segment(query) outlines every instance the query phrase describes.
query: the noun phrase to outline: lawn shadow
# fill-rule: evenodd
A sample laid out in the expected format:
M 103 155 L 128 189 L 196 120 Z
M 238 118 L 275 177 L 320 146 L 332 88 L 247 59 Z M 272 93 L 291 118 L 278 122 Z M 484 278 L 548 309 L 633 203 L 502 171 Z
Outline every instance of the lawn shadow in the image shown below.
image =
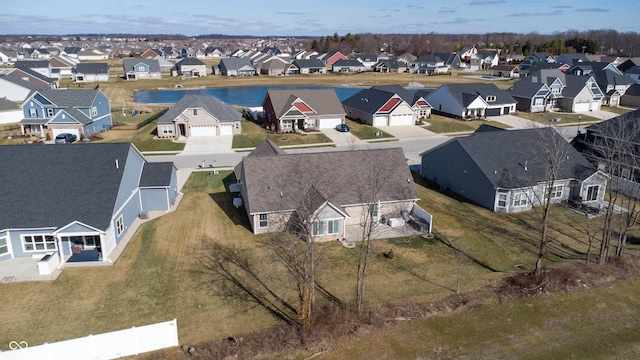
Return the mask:
M 236 208 L 233 204 L 233 199 L 236 197 L 240 197 L 233 193 L 225 192 L 219 193 L 210 193 L 209 196 L 223 211 L 233 223 L 234 225 L 241 226 L 245 227 L 248 231 L 253 232 L 243 205 Z

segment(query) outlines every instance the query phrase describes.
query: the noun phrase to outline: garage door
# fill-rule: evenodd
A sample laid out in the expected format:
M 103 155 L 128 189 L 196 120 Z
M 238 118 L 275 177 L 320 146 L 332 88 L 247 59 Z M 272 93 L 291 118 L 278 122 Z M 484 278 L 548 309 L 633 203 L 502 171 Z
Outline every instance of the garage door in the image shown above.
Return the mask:
M 485 116 L 500 116 L 501 108 L 487 108 L 485 112 Z
M 320 122 L 320 128 L 323 129 L 331 129 L 336 127 L 337 125 L 342 123 L 342 119 L 338 118 L 334 119 L 323 119 L 319 120 Z
M 197 126 L 190 126 L 191 134 L 190 136 L 216 136 L 217 134 L 217 126 L 213 125 L 199 125 Z
M 405 115 L 397 116 L 391 116 L 389 125 L 392 126 L 412 125 L 413 123 L 413 115 L 409 114 Z
M 78 129 L 52 129 L 53 134 L 53 138 L 54 138 L 58 135 L 64 133 L 70 133 L 76 135 L 76 136 L 79 141 L 80 137 L 80 133 Z
M 373 119 L 372 126 L 387 126 L 387 117 L 385 116 L 374 116 Z
M 575 103 L 574 106 L 573 112 L 584 112 L 589 111 L 589 108 L 590 104 L 588 103 Z
M 232 135 L 233 133 L 233 125 L 223 124 L 221 125 L 220 126 L 220 135 Z

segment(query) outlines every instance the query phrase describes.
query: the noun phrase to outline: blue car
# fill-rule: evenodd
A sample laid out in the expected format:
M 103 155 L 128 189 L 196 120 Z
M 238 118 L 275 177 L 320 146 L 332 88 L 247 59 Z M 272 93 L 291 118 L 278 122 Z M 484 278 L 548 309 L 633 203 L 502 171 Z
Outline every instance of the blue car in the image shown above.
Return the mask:
M 75 142 L 77 139 L 76 135 L 68 133 L 63 133 L 56 136 L 55 141 L 56 144 L 69 144 Z
M 350 130 L 348 125 L 346 124 L 339 124 L 336 126 L 336 130 L 342 132 L 349 132 Z

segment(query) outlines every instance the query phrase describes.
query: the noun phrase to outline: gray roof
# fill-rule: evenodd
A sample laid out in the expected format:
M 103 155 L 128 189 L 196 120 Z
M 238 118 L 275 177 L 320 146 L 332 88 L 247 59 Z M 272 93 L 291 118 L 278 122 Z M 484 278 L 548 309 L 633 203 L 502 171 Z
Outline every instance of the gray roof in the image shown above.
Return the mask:
M 35 68 L 49 68 L 49 64 L 50 65 L 48 60 L 20 60 L 15 62 L 14 67 L 23 69 L 26 68 L 30 69 Z
M 219 67 L 222 69 L 226 69 L 227 71 L 232 70 L 237 70 L 241 68 L 241 67 L 248 66 L 252 68 L 254 68 L 251 62 L 248 58 L 247 58 L 228 57 L 230 58 L 224 58 L 220 60 Z
M 148 162 L 144 164 L 144 165 L 140 180 L 139 187 L 165 187 L 170 186 L 171 176 L 173 170 L 174 164 L 170 162 Z
M 443 85 L 434 92 L 441 91 L 448 91 L 461 105 L 465 107 L 479 96 L 483 98 L 486 102 L 488 96 L 496 96 L 496 100 L 488 103 L 491 105 L 499 105 L 514 104 L 518 102 L 506 91 L 499 89 L 495 84 L 489 83 L 469 83 L 467 84 L 447 84 Z
M 58 108 L 89 108 L 93 103 L 100 90 L 96 89 L 85 90 L 77 89 L 63 89 L 61 90 L 48 89 L 44 90 L 31 91 L 30 97 L 36 92 L 48 100 Z
M 287 153 L 270 140 L 266 139 L 253 150 L 246 156 L 264 156 L 284 154 Z
M 519 80 L 515 82 L 509 90 L 509 94 L 514 97 L 519 97 L 521 98 L 532 99 L 543 87 L 547 87 L 545 83 L 533 82 L 531 77 L 527 77 Z
M 374 114 L 387 102 L 396 94 L 399 96 L 411 106 L 413 104 L 414 94 L 413 94 L 399 85 L 385 85 L 383 86 L 376 86 L 362 90 L 343 101 L 342 104 L 347 107 L 360 110 L 368 114 Z
M 143 63 L 149 66 L 149 72 L 156 73 L 161 73 L 160 62 L 156 59 L 149 59 L 135 58 L 133 59 L 123 59 L 123 67 L 125 72 L 135 71 L 135 66 L 140 63 Z
M 348 60 L 340 59 L 333 64 L 334 67 L 364 67 L 364 64 L 357 60 Z
M 314 110 L 317 115 L 333 115 L 344 116 L 345 112 L 334 90 L 332 89 L 300 89 L 298 90 L 268 90 L 263 104 L 270 100 L 277 118 L 279 118 L 292 108 L 294 100 L 299 98 L 310 107 Z
M 320 60 L 316 59 L 298 59 L 293 61 L 293 65 L 294 65 L 299 68 L 324 68 L 325 66 L 324 62 Z
M 224 102 L 213 96 L 207 95 L 201 95 L 187 94 L 157 120 L 157 124 L 171 124 L 181 113 L 187 109 L 203 109 L 218 120 L 222 122 L 231 122 L 240 121 L 243 115 L 232 106 Z
M 186 65 L 205 65 L 205 63 L 200 60 L 196 58 L 186 57 L 188 58 L 184 58 L 176 64 L 176 67 L 178 67 Z
M 384 201 L 418 200 L 418 195 L 405 157 L 401 148 L 290 154 L 282 154 L 267 156 L 246 156 L 239 165 L 244 173 L 244 181 L 247 191 L 246 207 L 250 214 L 292 210 L 298 209 L 301 194 L 307 194 L 318 191 L 326 200 L 337 206 L 355 205 L 370 202 L 372 194 L 367 185 L 376 181 L 385 181 L 374 200 Z M 374 174 L 382 174 L 383 179 Z
M 77 63 L 75 73 L 90 74 L 109 74 L 108 65 L 107 63 Z
M 543 69 L 531 74 L 523 80 L 535 83 L 545 83 L 550 86 L 556 79 L 560 80 L 565 86 L 562 90 L 562 96 L 570 98 L 574 98 L 576 96 L 583 90 L 586 85 L 587 80 L 591 78 L 591 74 L 587 75 L 574 75 L 568 74 L 556 69 Z
M 37 228 L 48 227 L 57 228 L 68 224 L 76 220 L 104 231 L 109 227 L 127 158 L 131 147 L 130 143 L 104 143 L 99 144 L 49 145 L 10 145 L 0 146 L 0 178 L 4 191 L 0 192 L 0 229 L 15 228 Z M 114 166 L 118 160 L 119 170 Z M 29 189 L 39 189 L 36 191 L 26 191 Z
M 27 89 L 33 90 L 37 90 L 50 89 L 50 87 L 46 85 L 42 85 L 32 82 L 24 80 L 20 77 L 9 74 L 0 74 L 0 79 L 2 79 Z
M 585 179 L 597 171 L 594 166 L 576 150 L 552 127 L 537 128 L 517 130 L 477 132 L 466 137 L 458 137 L 423 154 L 434 154 L 439 160 L 430 157 L 428 161 L 445 161 L 455 166 L 456 160 L 450 157 L 450 149 L 461 148 L 468 157 L 477 165 L 483 176 L 491 182 L 495 188 L 514 189 L 535 185 L 546 180 L 546 176 L 539 149 L 553 149 L 558 144 L 562 144 L 568 158 L 563 162 L 556 179 Z
M 0 111 L 20 110 L 20 108 L 16 103 L 5 98 L 0 98 Z

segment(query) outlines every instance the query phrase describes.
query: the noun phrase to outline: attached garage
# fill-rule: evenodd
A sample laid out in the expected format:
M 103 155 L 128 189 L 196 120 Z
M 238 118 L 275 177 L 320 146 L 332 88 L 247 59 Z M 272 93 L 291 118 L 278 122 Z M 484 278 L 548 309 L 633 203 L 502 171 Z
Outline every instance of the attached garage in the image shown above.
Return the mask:
M 573 108 L 573 112 L 586 112 L 590 110 L 590 104 L 589 102 L 586 102 L 582 103 L 575 103 Z
M 190 129 L 190 136 L 217 136 L 217 126 L 215 125 L 198 125 L 196 126 L 191 126 Z
M 501 108 L 487 108 L 485 111 L 485 116 L 500 116 L 501 114 Z
M 371 125 L 375 127 L 380 126 L 387 126 L 387 116 L 375 116 L 374 115 L 373 120 Z
M 233 135 L 233 125 L 231 124 L 221 124 L 220 127 L 220 135 Z

